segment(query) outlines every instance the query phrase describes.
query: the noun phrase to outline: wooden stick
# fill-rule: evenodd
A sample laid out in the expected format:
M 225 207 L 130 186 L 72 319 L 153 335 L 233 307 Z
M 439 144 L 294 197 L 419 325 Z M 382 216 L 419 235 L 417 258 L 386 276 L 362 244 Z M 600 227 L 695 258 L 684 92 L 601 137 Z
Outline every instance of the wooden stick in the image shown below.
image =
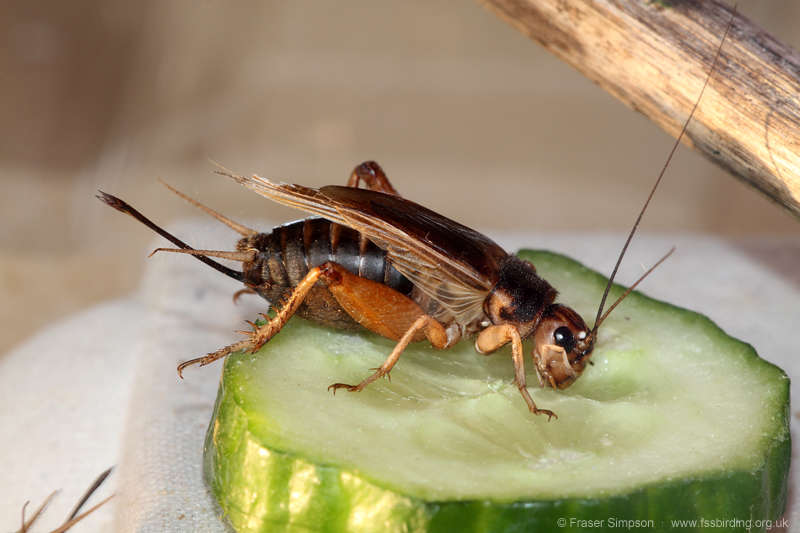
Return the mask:
M 732 13 L 732 8 L 714 0 L 475 0 L 518 30 L 543 46 L 629 106 L 643 114 L 673 136 L 677 136 L 699 94 Z M 800 220 L 800 54 L 738 14 L 722 50 L 719 63 L 684 138 L 683 142 L 757 189 Z

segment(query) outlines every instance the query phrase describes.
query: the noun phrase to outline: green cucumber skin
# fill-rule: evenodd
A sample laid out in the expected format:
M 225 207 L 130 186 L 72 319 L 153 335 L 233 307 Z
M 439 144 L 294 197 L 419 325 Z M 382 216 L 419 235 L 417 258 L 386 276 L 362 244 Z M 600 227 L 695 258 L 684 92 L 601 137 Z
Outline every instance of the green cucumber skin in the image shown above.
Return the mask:
M 790 439 L 775 440 L 762 467 L 750 472 L 730 472 L 718 477 L 655 484 L 626 495 L 599 499 L 574 499 L 500 504 L 478 501 L 456 502 L 425 502 L 416 498 L 398 497 L 392 492 L 367 482 L 354 483 L 337 467 L 315 465 L 304 459 L 270 449 L 265 456 L 262 448 L 249 445 L 254 440 L 249 432 L 247 415 L 237 404 L 233 395 L 221 389 L 212 421 L 219 415 L 237 422 L 219 426 L 212 422 L 207 435 L 205 454 L 205 476 L 228 518 L 240 533 L 374 531 L 375 521 L 369 521 L 364 530 L 347 527 L 359 502 L 393 501 L 394 509 L 381 518 L 394 525 L 388 531 L 421 532 L 505 533 L 539 531 L 585 531 L 587 523 L 598 524 L 591 527 L 592 531 L 619 531 L 625 520 L 652 521 L 652 531 L 703 531 L 702 527 L 674 527 L 672 521 L 723 518 L 727 520 L 739 520 L 742 526 L 724 529 L 731 532 L 766 531 L 766 527 L 746 529 L 746 521 L 767 518 L 773 521 L 784 514 L 788 498 L 786 478 L 791 452 Z M 291 513 L 291 481 L 299 470 L 320 481 L 310 501 L 300 512 Z M 269 479 L 268 493 L 256 495 L 240 491 L 240 487 L 250 486 L 248 479 Z M 559 526 L 559 519 L 567 520 L 566 526 Z M 340 504 L 353 501 L 351 506 Z
M 302 458 L 275 450 L 265 450 L 254 444 L 248 416 L 237 404 L 234 391 L 226 390 L 224 376 L 206 441 L 205 476 L 228 518 L 238 531 L 332 531 L 403 531 L 416 532 L 461 531 L 474 533 L 529 531 L 586 531 L 616 531 L 626 529 L 624 520 L 651 520 L 654 531 L 701 531 L 702 527 L 674 527 L 671 520 L 737 519 L 739 524 L 724 531 L 766 531 L 766 525 L 749 529 L 744 525 L 749 520 L 778 519 L 785 511 L 787 500 L 787 476 L 791 453 L 788 404 L 789 380 L 780 369 L 762 361 L 762 365 L 773 366 L 774 380 L 780 380 L 780 392 L 786 399 L 786 408 L 774 425 L 780 429 L 773 436 L 762 466 L 747 471 L 733 470 L 694 479 L 677 479 L 638 488 L 627 494 L 595 499 L 572 498 L 513 503 L 474 501 L 428 502 L 416 498 L 399 496 L 392 491 L 363 480 L 355 480 L 352 475 L 333 466 L 315 465 Z M 299 472 L 316 481 L 306 504 L 292 511 L 291 485 Z M 521 257 L 533 261 L 541 271 L 550 262 L 563 266 L 572 260 L 543 253 L 521 253 Z M 241 491 L 253 479 L 269 479 L 267 493 L 253 494 Z M 351 522 L 364 510 L 360 502 L 376 513 L 359 527 Z M 714 326 L 709 329 L 744 348 L 744 357 L 757 357 L 752 348 L 731 339 Z M 688 322 L 710 322 L 706 317 L 683 311 Z M 374 511 L 389 500 L 394 504 L 392 510 Z M 578 265 L 583 274 L 602 277 Z M 228 422 L 223 426 L 215 423 L 219 416 Z M 673 307 L 654 300 L 655 305 Z M 559 518 L 567 521 L 562 527 Z

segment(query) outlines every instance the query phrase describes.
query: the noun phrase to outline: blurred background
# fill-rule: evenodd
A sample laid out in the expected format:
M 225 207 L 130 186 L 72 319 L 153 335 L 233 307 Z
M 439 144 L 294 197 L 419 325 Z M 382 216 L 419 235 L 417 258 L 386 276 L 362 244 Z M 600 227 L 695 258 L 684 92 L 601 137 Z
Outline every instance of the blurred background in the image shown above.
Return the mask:
M 155 238 L 150 231 L 94 199 L 97 189 L 119 196 L 162 225 L 200 214 L 156 182 L 162 179 L 234 219 L 264 228 L 300 217 L 213 174 L 210 159 L 233 170 L 311 186 L 343 183 L 362 160 L 377 159 L 403 195 L 481 231 L 627 232 L 671 147 L 671 138 L 471 1 L 275 0 L 268 2 L 74 0 L 70 2 L 7 0 L 0 3 L 0 266 L 0 354 L 49 322 L 103 300 L 133 292 Z M 800 235 L 800 225 L 756 193 L 686 149 L 680 149 L 643 225 L 643 231 L 766 236 Z M 739 11 L 796 48 L 800 45 L 800 3 L 783 0 L 739 0 Z M 203 235 L 183 235 L 190 243 L 203 247 Z

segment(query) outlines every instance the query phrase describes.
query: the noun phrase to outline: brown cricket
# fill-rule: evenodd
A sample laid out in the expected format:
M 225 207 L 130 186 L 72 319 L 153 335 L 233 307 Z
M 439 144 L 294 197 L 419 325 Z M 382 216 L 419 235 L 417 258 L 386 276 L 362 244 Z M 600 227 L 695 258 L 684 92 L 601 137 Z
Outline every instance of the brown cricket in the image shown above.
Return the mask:
M 275 228 L 271 233 L 262 233 L 242 226 L 172 189 L 242 235 L 234 251 L 194 250 L 118 198 L 102 192 L 98 198 L 118 210 L 134 217 L 180 248 L 155 250 L 187 253 L 246 285 L 244 291 L 256 293 L 269 301 L 275 316 L 263 315 L 263 326 L 248 321 L 253 330 L 243 332 L 246 338 L 200 358 L 184 362 L 178 367 L 179 375 L 187 366 L 198 363 L 201 367 L 240 350 L 255 352 L 276 335 L 294 314 L 330 327 L 349 329 L 363 328 L 398 342 L 383 364 L 371 375 L 357 385 L 335 383 L 328 388 L 359 391 L 390 372 L 408 345 L 427 339 L 435 349 L 448 349 L 461 339 L 474 338 L 477 352 L 487 355 L 510 343 L 517 387 L 532 413 L 556 416 L 551 410 L 537 408 L 527 389 L 522 341 L 532 340 L 534 368 L 540 387 L 567 388 L 584 372 L 595 347 L 598 329 L 608 315 L 668 254 L 638 280 L 603 314 L 605 301 L 627 247 L 697 107 L 720 54 L 721 44 L 702 90 L 618 257 L 591 329 L 577 312 L 556 301 L 557 290 L 537 274 L 533 264 L 510 254 L 486 236 L 400 196 L 377 163 L 369 161 L 356 167 L 346 186 L 326 186 L 319 189 L 275 183 L 258 176 L 242 177 L 227 171 L 219 173 L 276 202 L 308 212 L 316 216 Z M 243 270 L 237 271 L 211 260 L 211 256 L 239 262 Z
M 178 194 L 208 212 L 242 235 L 235 251 L 194 250 L 141 215 L 123 201 L 102 192 L 99 197 L 105 203 L 136 218 L 181 248 L 155 250 L 189 253 L 245 284 L 246 290 L 263 296 L 276 312 L 273 317 L 262 315 L 266 322 L 245 333 L 248 337 L 203 357 L 180 364 L 179 371 L 196 362 L 203 366 L 239 350 L 256 352 L 296 314 L 329 327 L 348 329 L 365 328 L 398 343 L 378 370 L 356 386 L 336 382 L 329 388 L 359 391 L 390 372 L 409 343 L 427 340 L 437 349 L 448 349 L 461 339 L 476 337 L 476 351 L 488 355 L 510 342 L 516 383 L 531 412 L 554 417 L 553 411 L 538 408 L 527 391 L 522 341 L 532 339 L 534 367 L 540 386 L 564 389 L 573 383 L 584 370 L 593 351 L 599 327 L 605 317 L 601 309 L 591 330 L 580 315 L 569 307 L 556 302 L 557 291 L 536 273 L 534 265 L 508 253 L 486 236 L 399 196 L 376 162 L 364 162 L 354 170 L 347 186 L 329 186 L 316 190 L 297 185 L 275 184 L 259 176 L 245 177 L 226 172 L 222 174 L 275 201 L 319 215 L 272 229 L 272 233 L 261 233 L 242 226 L 172 189 Z M 242 263 L 242 272 L 234 271 L 207 258 L 218 257 Z M 357 188 L 362 180 L 369 189 Z

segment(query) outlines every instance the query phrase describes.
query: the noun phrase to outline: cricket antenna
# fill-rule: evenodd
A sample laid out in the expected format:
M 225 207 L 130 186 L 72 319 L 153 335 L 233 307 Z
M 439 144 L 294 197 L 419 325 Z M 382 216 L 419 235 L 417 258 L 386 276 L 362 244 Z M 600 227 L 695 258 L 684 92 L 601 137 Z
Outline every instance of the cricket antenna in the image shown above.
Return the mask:
M 603 314 L 605 303 L 622 260 L 645 212 L 669 165 L 685 133 L 700 102 L 717 64 L 724 44 L 736 15 L 737 6 L 734 6 L 733 13 L 724 33 L 708 74 L 696 101 L 675 142 L 662 169 L 643 206 L 627 238 L 610 277 L 601 300 L 594 326 L 589 335 L 596 335 L 598 328 L 608 315 L 636 286 L 671 254 L 674 248 L 661 259 L 642 276 L 611 306 L 607 312 Z

